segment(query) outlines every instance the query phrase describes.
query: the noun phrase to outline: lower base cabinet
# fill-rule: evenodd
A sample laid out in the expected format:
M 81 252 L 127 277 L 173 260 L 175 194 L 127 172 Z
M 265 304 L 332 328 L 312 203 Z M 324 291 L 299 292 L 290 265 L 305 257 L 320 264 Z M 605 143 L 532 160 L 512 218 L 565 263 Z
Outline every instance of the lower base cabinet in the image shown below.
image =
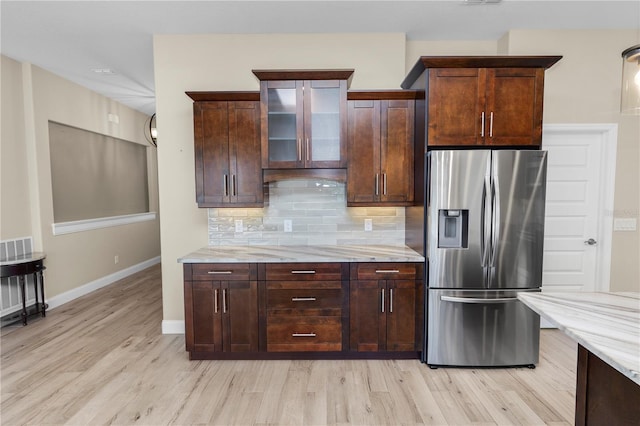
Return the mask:
M 266 352 L 326 352 L 343 350 L 344 331 L 343 322 L 347 313 L 346 295 L 348 290 L 348 264 L 335 263 L 310 264 L 306 263 L 294 264 L 264 264 L 264 282 L 260 287 L 266 295 L 263 300 L 262 311 L 266 312 Z
M 403 358 L 419 358 L 423 331 L 423 301 L 422 264 L 418 263 L 287 263 L 279 264 L 184 264 L 185 328 L 186 349 L 191 359 L 311 359 Z
M 192 355 L 196 353 L 247 352 L 256 352 L 258 348 L 258 289 L 256 277 L 255 265 L 239 264 L 185 264 L 184 269 L 185 280 L 184 285 L 185 309 L 185 338 L 187 351 Z
M 390 351 L 394 352 L 419 351 L 422 345 L 424 303 L 420 265 L 415 264 L 379 263 L 369 263 L 365 264 L 353 264 L 351 268 L 350 295 L 350 347 L 352 351 L 365 352 L 379 352 Z

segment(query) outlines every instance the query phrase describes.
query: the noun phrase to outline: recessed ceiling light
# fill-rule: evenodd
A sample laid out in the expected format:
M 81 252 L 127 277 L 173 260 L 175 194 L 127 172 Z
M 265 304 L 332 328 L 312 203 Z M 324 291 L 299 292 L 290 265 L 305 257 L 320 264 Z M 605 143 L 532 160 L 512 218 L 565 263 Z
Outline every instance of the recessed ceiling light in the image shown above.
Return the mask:
M 97 74 L 114 74 L 116 73 L 113 69 L 107 68 L 92 68 L 91 71 Z
M 497 4 L 503 1 L 501 0 L 463 0 L 463 3 L 466 4 L 470 5 L 489 4 Z

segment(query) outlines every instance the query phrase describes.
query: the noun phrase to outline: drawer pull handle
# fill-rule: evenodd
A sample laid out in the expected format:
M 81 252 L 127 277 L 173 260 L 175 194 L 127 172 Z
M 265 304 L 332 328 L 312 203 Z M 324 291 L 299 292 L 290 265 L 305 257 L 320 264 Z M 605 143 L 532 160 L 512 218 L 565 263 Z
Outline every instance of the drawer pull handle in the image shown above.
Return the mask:
M 292 337 L 316 337 L 316 333 L 294 333 L 293 332 Z
M 397 270 L 377 270 L 374 272 L 379 273 L 398 273 L 401 271 Z
M 314 270 L 292 270 L 291 273 L 294 274 L 314 274 L 317 272 Z
M 292 302 L 296 302 L 311 301 L 316 301 L 316 298 L 314 297 L 292 297 Z
M 209 271 L 206 273 L 214 275 L 215 274 L 231 274 L 234 272 L 232 271 Z

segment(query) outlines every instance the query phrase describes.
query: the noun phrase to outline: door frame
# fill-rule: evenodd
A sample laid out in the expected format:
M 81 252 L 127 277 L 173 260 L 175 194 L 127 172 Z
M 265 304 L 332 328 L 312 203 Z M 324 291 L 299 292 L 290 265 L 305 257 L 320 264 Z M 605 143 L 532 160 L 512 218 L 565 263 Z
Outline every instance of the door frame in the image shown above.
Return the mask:
M 613 233 L 614 200 L 617 144 L 618 125 L 614 123 L 606 123 L 588 124 L 578 123 L 574 124 L 544 124 L 543 133 L 542 150 L 548 147 L 549 143 L 545 141 L 545 135 L 577 135 L 584 134 L 600 136 L 603 147 L 602 154 L 600 158 L 600 170 L 598 195 L 600 201 L 599 205 L 597 230 L 598 248 L 598 256 L 596 256 L 595 291 L 608 292 L 610 288 L 611 256 Z

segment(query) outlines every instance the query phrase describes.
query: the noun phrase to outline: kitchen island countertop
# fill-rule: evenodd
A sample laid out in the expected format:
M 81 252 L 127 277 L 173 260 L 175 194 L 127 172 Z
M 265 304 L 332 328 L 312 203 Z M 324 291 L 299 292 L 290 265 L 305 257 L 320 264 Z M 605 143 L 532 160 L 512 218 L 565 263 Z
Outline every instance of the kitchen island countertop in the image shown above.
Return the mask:
M 575 341 L 640 386 L 640 293 L 609 293 L 591 292 L 587 293 L 571 292 L 519 293 L 518 298 L 540 315 L 551 322 Z
M 290 262 L 294 263 L 307 262 L 424 262 L 425 258 L 411 248 L 404 246 L 370 245 L 311 246 L 294 245 L 290 246 L 253 246 L 207 246 L 186 255 L 178 259 L 178 263 L 285 263 Z

